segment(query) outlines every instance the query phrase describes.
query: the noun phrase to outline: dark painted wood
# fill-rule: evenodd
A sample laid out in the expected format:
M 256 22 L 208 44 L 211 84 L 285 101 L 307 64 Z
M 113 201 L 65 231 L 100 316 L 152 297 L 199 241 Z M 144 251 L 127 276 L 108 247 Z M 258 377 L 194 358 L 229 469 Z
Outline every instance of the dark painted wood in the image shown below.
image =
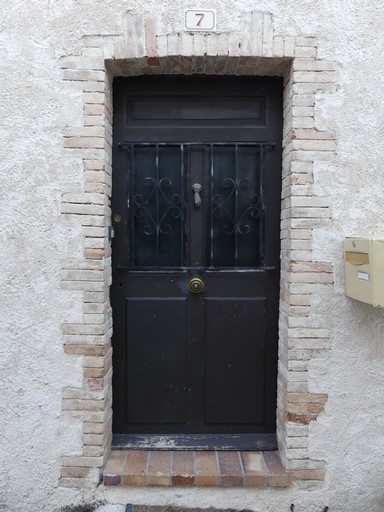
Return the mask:
M 245 434 L 240 435 L 232 434 L 213 434 L 183 435 L 179 434 L 165 435 L 122 434 L 115 434 L 113 437 L 113 449 L 164 450 L 211 450 L 215 449 L 222 450 L 259 450 L 268 451 L 277 449 L 277 443 L 275 434 Z
M 230 140 L 248 141 L 276 139 L 276 126 L 282 127 L 282 80 L 277 78 L 231 77 L 218 77 L 184 76 L 166 77 L 157 76 L 151 77 L 114 78 L 114 91 L 115 105 L 119 110 L 114 109 L 114 136 L 117 128 L 123 139 L 133 141 L 197 141 Z M 214 114 L 213 119 L 179 119 L 188 116 L 189 107 L 191 100 L 202 106 L 201 110 L 218 112 L 218 106 L 223 105 L 223 115 Z M 161 119 L 164 110 L 161 100 L 165 103 L 171 101 L 178 104 L 177 111 L 184 112 L 181 103 L 185 102 L 184 114 L 176 115 L 169 114 L 168 119 Z M 133 114 L 134 104 L 139 102 L 143 104 L 150 103 L 146 108 L 146 119 L 135 119 Z M 249 118 L 249 112 L 245 113 L 244 104 L 248 105 L 253 102 L 253 115 Z M 231 109 L 225 107 L 229 102 Z M 150 115 L 152 110 L 152 120 Z
M 114 221 L 112 302 L 114 317 L 114 364 L 113 387 L 114 433 L 138 440 L 135 435 L 144 434 L 173 436 L 190 447 L 220 448 L 220 443 L 233 448 L 260 449 L 274 445 L 277 366 L 277 335 L 279 272 L 279 230 L 281 173 L 282 83 L 280 79 L 240 77 L 193 77 L 116 78 L 114 85 L 113 215 L 120 215 L 121 221 Z M 209 263 L 210 237 L 214 230 L 210 214 L 212 200 L 211 187 L 211 147 L 205 143 L 216 141 L 268 141 L 276 144 L 274 149 L 264 151 L 263 174 L 258 183 L 263 202 L 262 224 L 252 226 L 261 242 L 247 249 L 243 238 L 238 242 L 247 268 L 231 268 L 223 256 L 223 268 L 212 268 Z M 149 223 L 137 214 L 132 221 L 133 202 L 139 205 L 149 187 L 136 188 L 135 179 L 168 175 L 168 167 L 175 183 L 178 173 L 185 172 L 178 186 L 184 203 L 184 241 L 176 241 L 184 253 L 181 260 L 164 245 L 165 235 L 160 240 L 160 262 L 156 269 L 147 249 L 139 255 L 149 238 L 135 233 Z M 137 158 L 118 143 L 160 141 L 201 143 L 185 147 L 182 165 L 170 154 L 163 160 L 144 152 Z M 206 284 L 203 292 L 195 295 L 188 290 L 188 282 L 192 275 L 200 275 Z M 247 163 L 255 167 L 260 156 L 242 156 L 238 179 L 244 179 Z M 193 206 L 192 183 L 202 183 L 202 207 Z M 238 157 L 230 156 L 221 167 L 224 179 Z M 226 241 L 217 244 L 223 254 L 230 251 Z M 225 438 L 219 435 L 233 436 L 232 444 Z M 253 267 L 247 261 L 257 261 Z
M 186 121 L 189 126 L 191 122 L 198 121 L 199 126 L 202 123 L 212 123 L 213 120 L 221 123 L 225 120 L 231 121 L 236 120 L 252 120 L 254 124 L 261 124 L 264 120 L 263 98 L 258 99 L 252 98 L 250 99 L 244 98 L 233 100 L 232 97 L 209 96 L 199 97 L 185 97 L 181 103 L 174 97 L 165 97 L 167 96 L 143 100 L 143 98 L 133 98 L 131 120 L 132 124 L 140 125 L 144 121 L 155 121 L 160 120 L 163 122 Z
M 206 349 L 205 358 L 205 421 L 209 424 L 261 424 L 264 420 L 264 366 L 265 326 L 265 298 L 248 298 L 232 296 L 223 298 L 213 297 L 208 298 L 205 305 L 206 333 L 205 345 Z
M 127 390 L 127 410 L 126 414 L 127 422 L 137 424 L 150 424 L 187 423 L 187 415 L 186 399 L 187 391 L 187 379 L 186 370 L 188 333 L 187 328 L 187 306 L 185 297 L 152 297 L 128 297 L 126 303 L 126 326 L 127 358 L 126 382 Z

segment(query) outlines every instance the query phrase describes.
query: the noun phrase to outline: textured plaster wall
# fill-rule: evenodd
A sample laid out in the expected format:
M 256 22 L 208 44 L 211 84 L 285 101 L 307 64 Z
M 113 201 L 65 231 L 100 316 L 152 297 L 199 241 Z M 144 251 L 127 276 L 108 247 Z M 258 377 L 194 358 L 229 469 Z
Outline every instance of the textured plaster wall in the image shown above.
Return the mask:
M 54 511 L 68 504 L 96 500 L 106 500 L 105 512 L 122 512 L 126 502 L 248 508 L 262 512 L 285 512 L 293 502 L 296 512 L 321 512 L 326 504 L 332 512 L 356 510 L 384 511 L 383 419 L 384 413 L 384 312 L 344 297 L 342 242 L 345 235 L 384 236 L 384 186 L 382 163 L 384 151 L 383 55 L 384 3 L 380 0 L 370 2 L 317 0 L 212 1 L 197 4 L 177 1 L 43 0 L 2 0 L 0 8 L 0 140 L 1 257 L 0 376 L 0 511 Z M 310 369 L 309 390 L 330 395 L 324 411 L 310 427 L 311 455 L 326 459 L 326 480 L 309 492 L 302 483 L 288 490 L 136 489 L 68 489 L 58 486 L 61 455 L 78 451 L 82 439 L 78 426 L 61 412 L 62 388 L 81 386 L 81 364 L 63 354 L 60 324 L 81 319 L 80 294 L 60 289 L 60 259 L 81 254 L 80 228 L 59 218 L 61 190 L 78 190 L 81 182 L 81 161 L 63 156 L 62 128 L 81 124 L 81 92 L 68 87 L 61 79 L 59 57 L 79 53 L 83 34 L 121 34 L 124 11 L 156 13 L 158 33 L 181 31 L 184 7 L 217 8 L 219 30 L 238 30 L 245 10 L 269 11 L 273 14 L 275 33 L 316 36 L 320 58 L 331 59 L 337 66 L 339 81 L 337 89 L 317 96 L 315 117 L 318 129 L 334 130 L 338 138 L 337 162 L 315 164 L 315 191 L 331 198 L 333 217 L 328 226 L 312 233 L 317 259 L 333 263 L 335 270 L 335 287 L 314 299 L 319 322 L 327 318 L 331 332 L 331 348 L 328 360 L 313 360 Z

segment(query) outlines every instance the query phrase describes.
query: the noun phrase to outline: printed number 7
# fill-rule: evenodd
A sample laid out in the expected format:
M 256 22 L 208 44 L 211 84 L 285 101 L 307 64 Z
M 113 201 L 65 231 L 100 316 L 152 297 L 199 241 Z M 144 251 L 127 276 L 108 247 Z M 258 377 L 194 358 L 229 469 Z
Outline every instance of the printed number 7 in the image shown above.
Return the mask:
M 203 19 L 204 18 L 204 14 L 202 13 L 196 13 L 195 15 L 196 17 L 200 17 L 197 23 L 196 24 L 197 27 L 200 27 Z

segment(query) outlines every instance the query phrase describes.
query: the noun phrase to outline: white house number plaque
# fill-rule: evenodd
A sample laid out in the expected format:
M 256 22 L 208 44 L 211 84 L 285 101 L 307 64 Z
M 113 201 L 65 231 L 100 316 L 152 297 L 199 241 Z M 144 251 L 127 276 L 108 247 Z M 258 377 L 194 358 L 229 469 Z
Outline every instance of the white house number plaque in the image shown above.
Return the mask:
M 191 31 L 214 31 L 216 28 L 216 12 L 212 10 L 198 9 L 191 10 L 185 10 L 185 29 Z

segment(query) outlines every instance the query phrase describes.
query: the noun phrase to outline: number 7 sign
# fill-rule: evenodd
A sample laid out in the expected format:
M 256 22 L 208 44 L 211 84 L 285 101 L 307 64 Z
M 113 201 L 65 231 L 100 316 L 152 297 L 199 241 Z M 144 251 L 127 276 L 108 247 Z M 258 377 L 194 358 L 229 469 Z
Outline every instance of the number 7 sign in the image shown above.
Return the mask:
M 216 12 L 212 10 L 198 9 L 193 10 L 185 10 L 185 29 L 191 31 L 214 31 L 216 28 Z

